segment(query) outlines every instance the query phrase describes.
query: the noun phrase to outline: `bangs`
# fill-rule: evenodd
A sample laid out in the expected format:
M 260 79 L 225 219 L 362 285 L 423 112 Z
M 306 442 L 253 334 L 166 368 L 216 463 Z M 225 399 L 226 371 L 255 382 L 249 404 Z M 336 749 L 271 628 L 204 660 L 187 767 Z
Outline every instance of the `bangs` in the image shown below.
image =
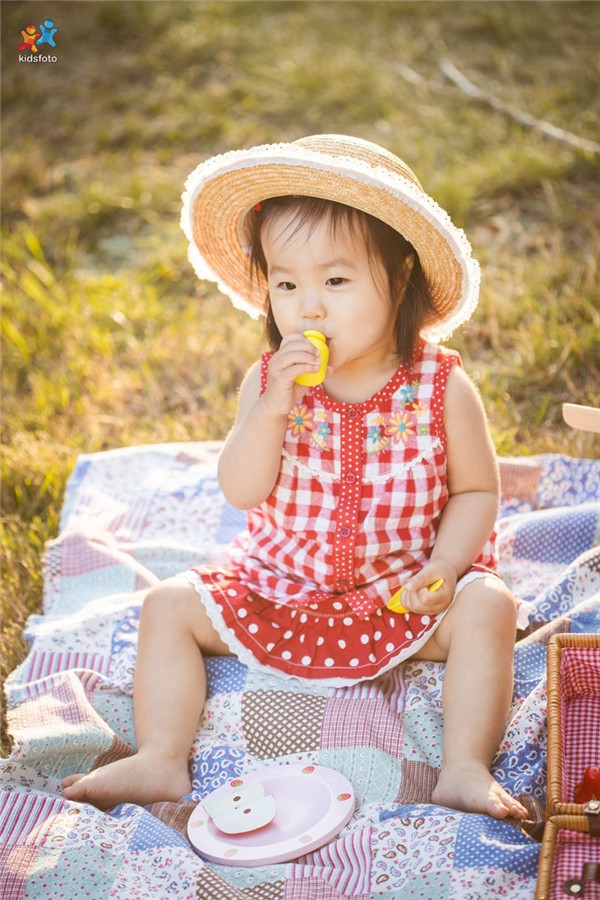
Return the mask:
M 404 362 L 410 362 L 422 327 L 435 318 L 436 310 L 418 256 L 412 244 L 393 228 L 375 216 L 350 206 L 318 197 L 289 195 L 269 198 L 256 205 L 250 214 L 249 230 L 250 248 L 250 279 L 254 282 L 266 281 L 268 267 L 261 240 L 263 229 L 285 214 L 287 219 L 285 232 L 289 241 L 306 225 L 327 224 L 333 241 L 341 228 L 352 236 L 359 234 L 364 241 L 370 262 L 377 260 L 382 264 L 383 272 L 371 266 L 374 276 L 385 277 L 388 282 L 384 286 L 397 310 L 394 333 L 397 355 Z M 278 349 L 282 338 L 273 316 L 267 292 L 265 300 L 267 338 L 272 349 Z M 407 260 L 411 262 L 409 279 L 406 274 Z
M 285 229 L 289 241 L 306 225 L 317 225 L 325 222 L 328 226 L 331 238 L 334 240 L 340 228 L 345 226 L 352 235 L 358 231 L 369 247 L 367 218 L 371 218 L 361 211 L 349 206 L 320 198 L 292 195 L 270 198 L 264 201 L 254 211 L 250 229 L 251 249 L 250 264 L 251 278 L 258 279 L 259 274 L 267 278 L 267 263 L 262 246 L 261 235 L 265 225 L 275 222 L 283 216 L 291 215 Z

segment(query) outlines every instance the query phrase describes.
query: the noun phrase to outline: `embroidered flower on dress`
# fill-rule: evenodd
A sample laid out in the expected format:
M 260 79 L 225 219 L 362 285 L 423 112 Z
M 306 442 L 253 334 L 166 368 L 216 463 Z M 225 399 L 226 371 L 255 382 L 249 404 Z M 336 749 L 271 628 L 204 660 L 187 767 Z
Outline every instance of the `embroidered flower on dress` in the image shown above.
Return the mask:
M 400 390 L 400 396 L 402 400 L 406 405 L 412 403 L 416 395 L 419 384 L 417 380 L 410 385 L 404 385 Z
M 384 415 L 378 414 L 374 420 L 374 424 L 368 427 L 367 440 L 371 445 L 368 450 L 368 454 L 376 453 L 385 448 L 390 442 L 390 437 L 385 436 L 385 429 L 387 425 L 387 420 Z
M 306 405 L 301 406 L 295 405 L 292 410 L 288 415 L 289 426 L 294 436 L 298 435 L 304 431 L 312 431 L 314 427 L 313 417 L 313 413 L 309 411 Z
M 413 415 L 405 411 L 399 411 L 389 417 L 389 422 L 386 433 L 394 438 L 397 442 L 401 440 L 405 442 L 407 438 L 415 433 L 415 419 Z
M 316 431 L 312 431 L 311 435 L 311 439 L 321 450 L 328 450 L 328 445 L 327 441 L 331 431 L 331 429 L 326 417 L 326 413 L 324 409 L 320 409 L 315 412 Z
M 411 410 L 417 417 L 421 417 L 423 415 L 427 412 L 427 408 L 426 404 L 422 401 L 416 401 L 411 404 Z

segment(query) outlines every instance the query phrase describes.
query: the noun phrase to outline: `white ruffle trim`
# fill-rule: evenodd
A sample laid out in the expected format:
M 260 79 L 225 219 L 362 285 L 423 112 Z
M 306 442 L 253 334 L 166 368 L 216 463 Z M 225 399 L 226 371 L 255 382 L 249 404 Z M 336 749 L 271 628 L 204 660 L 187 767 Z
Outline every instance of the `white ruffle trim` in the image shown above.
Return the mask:
M 198 573 L 192 570 L 188 570 L 179 576 L 193 587 L 198 593 L 215 630 L 234 656 L 250 669 L 265 672 L 288 682 L 315 683 L 329 687 L 344 687 L 372 681 L 389 671 L 408 659 L 424 646 L 436 630 L 461 591 L 466 585 L 482 577 L 486 577 L 489 573 L 476 571 L 468 573 L 458 581 L 452 602 L 448 608 L 437 616 L 436 625 L 421 638 L 415 641 L 382 667 L 377 674 L 368 678 L 360 677 L 329 677 L 302 677 L 286 673 L 277 668 L 258 662 L 250 650 L 232 633 L 223 620 L 221 611 L 211 592 L 207 589 Z
M 408 475 L 418 466 L 423 464 L 431 455 L 434 451 L 443 447 L 441 440 L 436 435 L 428 447 L 420 452 L 416 457 L 406 462 L 396 464 L 387 472 L 373 478 L 362 478 L 364 484 L 382 484 L 403 473 Z M 313 477 L 317 477 L 321 482 L 332 483 L 339 482 L 342 476 L 342 472 L 329 472 L 323 471 L 314 466 L 308 465 L 296 457 L 291 455 L 287 450 L 283 449 L 282 456 L 292 467 L 300 472 L 308 474 Z

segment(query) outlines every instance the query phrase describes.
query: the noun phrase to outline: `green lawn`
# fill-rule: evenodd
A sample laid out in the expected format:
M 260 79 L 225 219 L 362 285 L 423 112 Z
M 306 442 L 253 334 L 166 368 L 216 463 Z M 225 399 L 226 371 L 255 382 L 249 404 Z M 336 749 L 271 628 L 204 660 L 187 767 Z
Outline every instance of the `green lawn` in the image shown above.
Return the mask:
M 440 61 L 448 59 L 490 96 L 589 141 L 598 141 L 599 2 L 404 2 L 400 0 L 319 0 L 304 2 L 162 2 L 62 2 L 51 4 L 57 31 L 55 64 L 18 63 L 20 31 L 48 11 L 38 2 L 2 2 L 2 136 L 3 420 L 2 437 L 3 675 L 23 658 L 22 625 L 41 605 L 43 545 L 57 530 L 65 482 L 79 453 L 147 442 L 223 438 L 231 424 L 239 380 L 262 346 L 262 329 L 192 273 L 178 219 L 184 178 L 200 160 L 215 152 L 319 132 L 349 132 L 383 144 L 410 163 L 427 189 L 467 231 L 483 267 L 482 303 L 472 321 L 452 339 L 484 396 L 498 453 L 506 455 L 558 452 L 587 456 L 598 454 L 598 438 L 568 429 L 561 421 L 562 401 L 600 404 L 599 311 L 597 280 L 599 154 L 548 136 L 465 94 L 442 73 Z

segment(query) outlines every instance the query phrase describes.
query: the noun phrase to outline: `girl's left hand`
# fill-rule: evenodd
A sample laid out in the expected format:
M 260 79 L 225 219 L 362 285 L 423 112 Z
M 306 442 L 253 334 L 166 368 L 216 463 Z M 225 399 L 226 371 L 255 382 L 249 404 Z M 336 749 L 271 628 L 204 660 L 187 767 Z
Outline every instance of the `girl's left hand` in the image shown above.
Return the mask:
M 446 610 L 452 601 L 457 581 L 457 572 L 453 564 L 447 560 L 439 558 L 429 562 L 416 574 L 409 579 L 401 596 L 401 602 L 407 611 L 423 615 L 436 615 Z M 443 578 L 443 584 L 434 592 L 429 592 L 429 586 L 439 580 Z

